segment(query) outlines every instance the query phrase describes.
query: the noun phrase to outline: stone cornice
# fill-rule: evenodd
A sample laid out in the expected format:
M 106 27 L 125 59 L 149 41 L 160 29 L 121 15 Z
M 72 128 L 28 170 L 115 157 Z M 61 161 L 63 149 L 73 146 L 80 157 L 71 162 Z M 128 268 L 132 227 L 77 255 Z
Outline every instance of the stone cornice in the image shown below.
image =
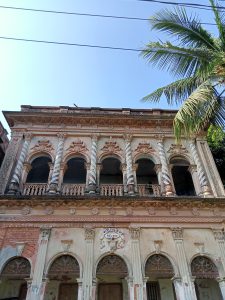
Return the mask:
M 173 119 L 175 115 L 174 111 L 154 114 L 155 113 L 143 114 L 140 113 L 136 114 L 105 114 L 104 112 L 92 114 L 87 114 L 86 112 L 76 113 L 70 113 L 56 112 L 52 113 L 44 112 L 37 112 L 4 112 L 4 115 L 10 127 L 12 127 L 16 124 L 27 124 L 32 123 L 32 125 L 39 124 L 45 126 L 48 124 L 57 125 L 61 124 L 73 126 L 78 126 L 76 125 L 85 126 L 93 126 L 95 125 L 99 127 L 114 126 L 119 126 L 146 127 L 165 127 L 172 128 Z

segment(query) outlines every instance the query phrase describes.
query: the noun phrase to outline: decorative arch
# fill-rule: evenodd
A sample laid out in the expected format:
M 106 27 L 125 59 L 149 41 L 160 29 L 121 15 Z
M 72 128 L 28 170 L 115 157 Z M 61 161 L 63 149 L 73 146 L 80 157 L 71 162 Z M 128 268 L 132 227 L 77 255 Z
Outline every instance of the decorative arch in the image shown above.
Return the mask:
M 156 255 L 161 255 L 167 258 L 171 264 L 173 268 L 174 272 L 174 276 L 178 277 L 180 276 L 179 274 L 179 270 L 178 266 L 175 261 L 175 260 L 172 256 L 167 253 L 162 251 L 158 252 L 154 251 L 155 252 L 152 252 L 145 258 L 143 266 L 143 270 L 145 270 L 145 267 L 148 260 L 151 256 Z
M 103 161 L 104 160 L 108 158 L 114 158 L 119 160 L 121 164 L 125 163 L 125 160 L 123 156 L 117 153 L 110 152 L 112 153 L 103 153 L 99 155 L 98 159 L 98 163 L 102 163 Z
M 37 158 L 42 157 L 46 157 L 50 158 L 52 163 L 54 162 L 54 158 L 52 154 L 52 153 L 44 151 L 34 151 L 30 153 L 27 159 L 27 162 L 31 164 L 32 164 L 33 161 Z
M 176 158 L 185 160 L 190 164 L 188 165 L 193 165 L 195 164 L 191 157 L 188 153 L 184 153 L 180 154 L 181 153 L 172 153 L 168 156 L 168 160 L 170 163 L 172 159 Z
M 222 278 L 224 273 L 224 272 L 221 265 L 218 264 L 211 256 L 207 254 L 202 255 L 196 254 L 198 255 L 193 256 L 190 263 L 192 276 L 194 276 L 199 279 L 216 279 L 221 276 Z
M 100 256 L 96 262 L 95 266 L 94 271 L 95 276 L 97 276 L 98 267 L 100 262 L 104 260 L 108 257 L 110 256 L 114 256 L 118 257 L 118 259 L 124 263 L 126 267 L 127 271 L 127 275 L 130 276 L 132 276 L 132 272 L 131 265 L 129 262 L 128 258 L 127 257 L 123 255 L 123 256 L 117 254 L 113 254 L 113 253 L 111 254 L 104 254 Z
M 82 277 L 83 271 L 83 265 L 81 261 L 80 257 L 79 257 L 73 253 L 71 252 L 62 252 L 58 253 L 51 258 L 49 260 L 46 266 L 44 273 L 47 278 L 49 270 L 51 267 L 51 266 L 54 262 L 55 261 L 61 257 L 65 255 L 71 256 L 73 258 L 77 261 L 79 268 L 79 277 Z
M 133 163 L 135 163 L 138 161 L 136 160 L 142 159 L 146 159 L 150 160 L 155 164 L 161 164 L 159 157 L 156 153 L 152 154 L 144 153 L 137 153 L 133 158 Z
M 16 257 L 12 257 L 6 261 L 2 268 L 0 276 L 3 277 L 13 279 L 21 279 L 30 278 L 31 270 L 31 266 L 30 262 L 27 258 L 20 256 L 14 256 Z
M 82 158 L 84 159 L 86 163 L 90 163 L 90 158 L 86 153 L 76 152 L 69 152 L 71 153 L 67 153 L 63 158 L 63 164 L 66 164 L 70 159 L 75 158 Z
M 176 273 L 174 269 L 174 265 L 173 265 L 168 257 L 161 253 L 157 253 L 150 255 L 147 259 L 145 263 L 145 269 L 144 267 L 145 272 L 145 276 L 152 278 L 152 277 L 157 278 L 173 278 Z

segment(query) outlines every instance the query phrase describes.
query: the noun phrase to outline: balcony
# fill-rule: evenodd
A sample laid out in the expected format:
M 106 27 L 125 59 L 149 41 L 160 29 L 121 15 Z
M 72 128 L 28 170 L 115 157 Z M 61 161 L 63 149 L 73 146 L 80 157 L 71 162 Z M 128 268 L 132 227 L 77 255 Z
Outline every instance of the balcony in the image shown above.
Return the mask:
M 101 184 L 100 187 L 100 195 L 105 196 L 123 196 L 124 192 L 124 186 L 121 184 Z
M 67 196 L 83 196 L 85 192 L 85 184 L 63 184 L 62 187 L 62 195 Z
M 138 195 L 141 196 L 161 196 L 161 186 L 157 184 L 138 184 L 137 187 L 138 191 Z

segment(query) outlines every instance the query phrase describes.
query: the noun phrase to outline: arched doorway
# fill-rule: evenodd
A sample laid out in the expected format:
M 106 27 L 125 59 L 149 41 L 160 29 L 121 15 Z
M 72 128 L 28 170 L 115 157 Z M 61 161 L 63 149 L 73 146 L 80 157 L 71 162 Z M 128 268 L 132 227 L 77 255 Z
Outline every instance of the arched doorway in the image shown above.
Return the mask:
M 159 254 L 155 254 L 150 256 L 146 262 L 145 269 L 145 275 L 148 279 L 146 286 L 147 294 L 147 300 L 176 300 L 174 289 L 171 279 L 173 278 L 174 274 L 174 270 L 172 265 L 168 258 L 163 255 Z
M 212 262 L 212 260 L 207 257 L 203 256 L 196 256 L 198 257 L 194 258 L 191 264 L 191 270 L 192 274 L 195 278 L 195 286 L 197 298 L 199 300 L 205 300 L 203 299 L 212 300 L 221 300 L 223 299 L 220 291 L 219 285 L 216 279 L 220 276 L 219 275 L 216 265 Z
M 78 285 L 77 280 L 80 276 L 80 272 L 79 265 L 77 261 L 73 256 L 69 255 L 62 255 L 54 260 L 50 267 L 48 271 L 47 277 L 49 281 L 48 282 L 46 290 L 45 300 L 53 299 L 56 300 L 78 300 Z
M 139 195 L 142 196 L 154 195 L 156 194 L 160 195 L 160 188 L 158 184 L 158 178 L 155 169 L 155 165 L 153 161 L 149 159 L 143 158 L 136 160 L 137 167 L 136 174 L 138 190 Z
M 11 299 L 24 300 L 26 299 L 27 291 L 27 284 L 26 280 L 30 278 L 30 276 L 31 268 L 30 263 L 26 258 L 22 257 L 17 257 L 9 260 L 3 269 L 0 279 L 1 279 L 0 290 L 0 299 Z
M 97 300 L 123 300 L 128 299 L 128 288 L 126 279 L 125 279 L 128 275 L 128 270 L 126 264 L 123 259 L 116 255 L 108 255 L 102 258 L 98 264 L 96 272 L 96 276 L 98 281 L 97 296 Z
M 172 165 L 172 174 L 176 195 L 181 196 L 195 196 L 196 194 L 193 182 L 192 176 L 189 170 L 190 164 L 187 160 L 181 157 L 175 157 L 170 160 L 170 162 Z
M 121 167 L 121 163 L 119 159 L 113 157 L 109 157 L 104 159 L 103 158 L 100 174 L 100 183 L 101 195 L 110 196 L 122 196 L 123 194 L 123 176 Z

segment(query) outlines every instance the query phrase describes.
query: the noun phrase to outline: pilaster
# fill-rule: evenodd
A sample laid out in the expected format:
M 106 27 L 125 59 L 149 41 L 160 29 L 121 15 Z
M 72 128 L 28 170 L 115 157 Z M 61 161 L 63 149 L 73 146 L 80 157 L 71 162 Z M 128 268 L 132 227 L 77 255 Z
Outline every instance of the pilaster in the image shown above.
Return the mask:
M 38 244 L 38 251 L 36 260 L 34 268 L 33 279 L 32 281 L 30 295 L 29 300 L 43 300 L 44 298 L 44 293 L 46 284 L 46 280 L 43 276 L 44 269 L 45 265 L 45 260 L 47 252 L 49 237 L 50 239 L 51 228 L 48 228 L 44 227 L 40 229 L 40 232 Z
M 172 228 L 172 235 L 175 243 L 176 251 L 176 255 L 182 283 L 176 282 L 177 288 L 177 292 L 179 288 L 179 294 L 185 295 L 183 296 L 185 297 L 180 299 L 184 300 L 197 300 L 193 279 L 190 273 L 186 257 L 183 240 L 183 232 L 182 228 Z
M 224 274 L 225 276 L 225 235 L 223 230 L 221 229 L 216 228 L 212 228 L 212 229 L 214 236 L 215 239 L 218 245 L 220 253 L 222 265 L 223 265 Z
M 143 280 L 141 264 L 140 249 L 140 228 L 130 228 L 131 242 L 131 250 L 132 260 L 133 276 L 133 280 L 134 298 L 136 300 L 143 300 Z
M 93 291 L 92 292 L 93 286 L 93 264 L 94 252 L 93 254 L 94 249 L 93 246 L 94 242 L 95 232 L 93 229 L 89 228 L 85 228 L 85 251 L 84 269 L 83 276 L 83 300 L 88 300 L 92 299 L 92 295 Z

